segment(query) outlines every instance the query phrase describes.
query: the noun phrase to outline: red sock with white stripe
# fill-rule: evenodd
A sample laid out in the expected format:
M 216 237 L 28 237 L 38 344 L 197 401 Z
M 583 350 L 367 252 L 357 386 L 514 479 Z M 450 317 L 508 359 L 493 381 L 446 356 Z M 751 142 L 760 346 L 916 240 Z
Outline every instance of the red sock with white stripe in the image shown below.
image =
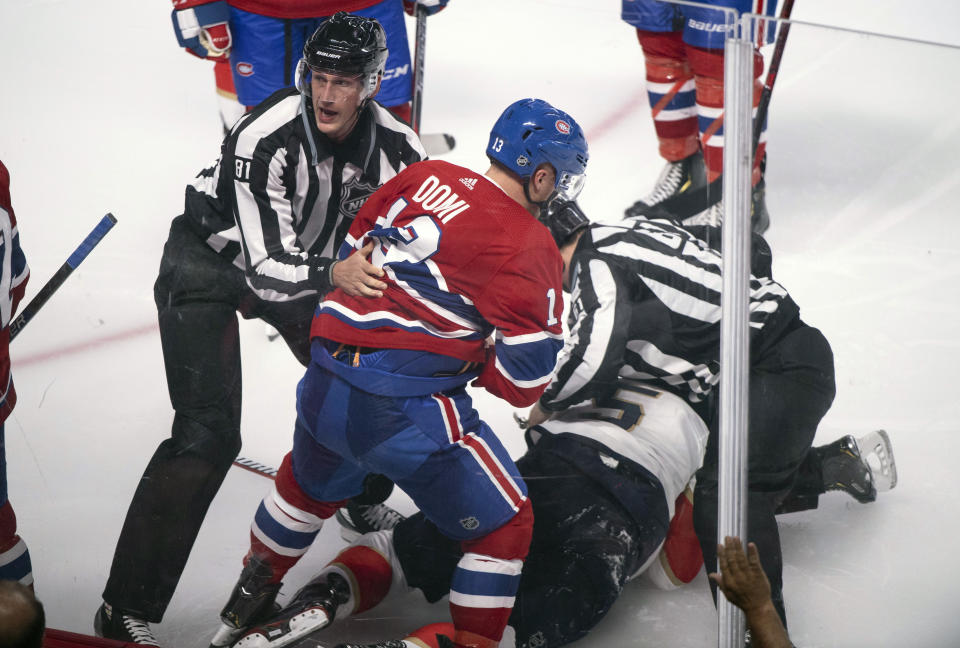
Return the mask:
M 330 517 L 343 505 L 344 501 L 332 502 L 323 502 L 313 499 L 300 488 L 293 476 L 291 456 L 288 452 L 281 464 L 276 477 L 274 487 L 260 504 L 250 529 L 251 547 L 244 561 L 245 565 L 253 554 L 271 566 L 273 570 L 272 582 L 279 582 L 287 572 L 309 548 L 322 526 L 324 520 Z
M 17 528 L 16 517 L 13 509 L 8 499 L 0 508 L 0 580 L 10 580 L 17 581 L 24 585 L 32 586 L 33 582 L 32 566 L 29 552 L 25 543 L 16 532 Z
M 723 124 L 724 58 L 722 49 L 713 49 L 699 48 L 686 45 L 687 57 L 695 79 L 697 112 L 699 119 L 699 128 L 704 160 L 707 171 L 707 181 L 711 182 L 722 174 L 723 166 L 723 153 L 724 131 Z M 762 85 L 758 80 L 763 70 L 763 60 L 758 51 L 754 54 L 754 87 L 753 102 L 754 114 L 759 101 Z M 761 141 L 754 162 L 752 185 L 760 181 L 760 165 L 765 149 L 765 126 L 761 135 Z
M 529 499 L 524 498 L 517 514 L 501 527 L 481 538 L 461 543 L 464 553 L 455 570 L 450 593 L 450 609 L 455 629 L 454 641 L 459 645 L 474 648 L 494 648 L 498 645 L 512 610 L 523 563 L 529 549 L 533 524 L 533 514 Z
M 699 144 L 693 74 L 686 60 L 685 46 L 682 40 L 682 32 L 654 32 L 637 29 L 637 34 L 644 56 L 647 92 L 661 156 L 668 161 L 675 162 L 690 156 L 698 150 Z

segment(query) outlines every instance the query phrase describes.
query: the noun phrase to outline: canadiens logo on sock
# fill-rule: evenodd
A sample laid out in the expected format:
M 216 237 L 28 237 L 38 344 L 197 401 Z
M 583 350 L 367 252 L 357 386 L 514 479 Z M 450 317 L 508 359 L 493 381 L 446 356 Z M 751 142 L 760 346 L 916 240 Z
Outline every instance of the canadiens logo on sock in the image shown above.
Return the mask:
M 236 70 L 239 75 L 246 77 L 253 75 L 254 71 L 253 65 L 251 63 L 243 62 L 238 62 L 236 65 Z

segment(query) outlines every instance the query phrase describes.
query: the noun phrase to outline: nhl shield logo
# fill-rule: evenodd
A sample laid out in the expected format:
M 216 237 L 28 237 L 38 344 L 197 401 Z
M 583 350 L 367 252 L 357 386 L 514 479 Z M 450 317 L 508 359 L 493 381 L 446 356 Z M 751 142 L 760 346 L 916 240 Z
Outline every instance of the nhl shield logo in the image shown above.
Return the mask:
M 479 526 L 479 522 L 476 517 L 470 516 L 460 520 L 460 523 L 463 528 L 467 530 L 476 530 Z
M 343 185 L 341 192 L 342 196 L 339 209 L 341 216 L 350 220 L 354 219 L 359 210 L 370 196 L 376 191 L 377 187 L 365 182 L 361 182 L 357 176 Z

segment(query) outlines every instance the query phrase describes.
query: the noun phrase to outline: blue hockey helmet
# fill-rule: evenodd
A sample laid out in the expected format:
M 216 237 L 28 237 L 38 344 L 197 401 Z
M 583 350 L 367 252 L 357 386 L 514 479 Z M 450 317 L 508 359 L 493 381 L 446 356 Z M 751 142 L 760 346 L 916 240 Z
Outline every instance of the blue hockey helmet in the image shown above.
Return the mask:
M 572 117 L 543 100 L 529 98 L 516 101 L 504 111 L 493 126 L 487 151 L 487 156 L 527 181 L 536 168 L 543 163 L 551 163 L 556 173 L 555 193 L 565 200 L 572 200 L 576 198 L 583 186 L 588 155 L 587 143 L 582 130 Z

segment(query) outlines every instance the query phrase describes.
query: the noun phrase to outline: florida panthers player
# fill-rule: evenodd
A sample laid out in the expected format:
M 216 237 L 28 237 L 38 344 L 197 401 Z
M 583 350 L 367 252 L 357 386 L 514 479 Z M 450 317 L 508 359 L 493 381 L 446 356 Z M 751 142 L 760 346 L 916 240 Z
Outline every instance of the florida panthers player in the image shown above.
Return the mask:
M 439 160 L 414 164 L 378 190 L 360 210 L 341 251 L 341 259 L 374 241 L 371 262 L 384 270 L 386 287 L 379 299 L 367 300 L 334 290 L 319 304 L 313 324 L 312 361 L 297 391 L 298 418 L 292 452 L 282 461 L 274 490 L 263 500 L 251 528 L 251 545 L 241 577 L 221 616 L 225 624 L 214 643 L 232 639 L 233 632 L 269 615 L 283 575 L 309 547 L 324 521 L 348 498 L 361 493 L 363 478 L 372 471 L 385 474 L 404 490 L 444 535 L 460 543 L 464 553 L 456 565 L 457 592 L 450 602 L 457 647 L 490 648 L 498 644 L 510 613 L 531 537 L 533 516 L 526 488 L 505 448 L 473 407 L 466 388 L 470 381 L 516 406 L 532 404 L 547 386 L 562 342 L 561 258 L 548 230 L 536 218 L 541 206 L 557 195 L 572 200 L 582 187 L 588 149 L 581 129 L 571 117 L 542 100 L 524 99 L 511 104 L 493 126 L 487 151 L 492 165 L 484 175 Z

